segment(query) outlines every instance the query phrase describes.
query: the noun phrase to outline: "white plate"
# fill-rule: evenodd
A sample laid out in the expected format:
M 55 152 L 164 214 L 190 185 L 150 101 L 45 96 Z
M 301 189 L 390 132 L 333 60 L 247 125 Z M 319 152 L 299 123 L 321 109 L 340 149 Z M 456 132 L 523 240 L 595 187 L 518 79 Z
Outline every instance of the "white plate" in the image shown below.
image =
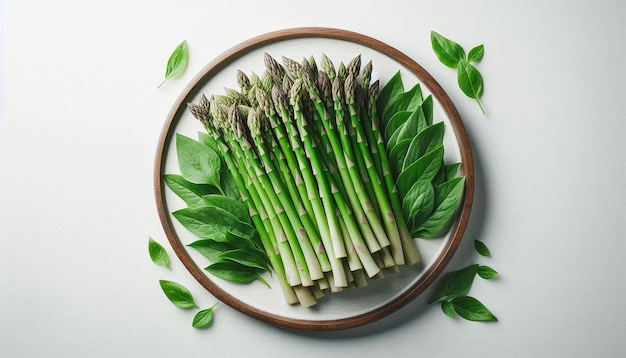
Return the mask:
M 190 83 L 173 106 L 160 139 L 155 166 L 155 192 L 160 217 L 166 234 L 175 252 L 195 278 L 217 298 L 244 313 L 272 324 L 290 328 L 314 330 L 344 329 L 369 323 L 382 318 L 402 307 L 423 292 L 442 271 L 453 255 L 462 238 L 469 217 L 473 196 L 473 165 L 470 144 L 459 115 L 448 97 L 438 84 L 422 67 L 394 48 L 367 36 L 342 30 L 322 28 L 296 28 L 265 34 L 237 45 L 207 65 Z M 237 69 L 249 74 L 253 71 L 260 75 L 265 71 L 264 56 L 266 52 L 278 60 L 285 56 L 299 61 L 312 55 L 319 61 L 321 54 L 326 54 L 336 66 L 342 61 L 346 64 L 357 55 L 361 55 L 363 64 L 371 60 L 373 64 L 373 81 L 379 79 L 382 85 L 399 69 L 406 89 L 419 82 L 425 97 L 431 93 L 434 101 L 434 122 L 443 121 L 446 128 L 444 140 L 446 162 L 462 162 L 462 173 L 466 178 L 465 196 L 455 222 L 446 234 L 437 238 L 415 240 L 423 261 L 418 265 L 402 267 L 399 273 L 387 274 L 380 280 L 370 280 L 367 288 L 347 289 L 339 293 L 328 294 L 319 300 L 317 305 L 309 308 L 284 303 L 278 282 L 266 277 L 274 289 L 269 289 L 258 281 L 245 285 L 230 283 L 210 275 L 201 269 L 209 264 L 205 258 L 184 246 L 198 239 L 179 224 L 170 213 L 186 206 L 162 181 L 163 174 L 179 173 L 173 136 L 178 133 L 194 138 L 204 127 L 186 110 L 186 102 L 198 103 L 200 95 L 223 94 L 225 87 L 238 89 L 236 78 Z

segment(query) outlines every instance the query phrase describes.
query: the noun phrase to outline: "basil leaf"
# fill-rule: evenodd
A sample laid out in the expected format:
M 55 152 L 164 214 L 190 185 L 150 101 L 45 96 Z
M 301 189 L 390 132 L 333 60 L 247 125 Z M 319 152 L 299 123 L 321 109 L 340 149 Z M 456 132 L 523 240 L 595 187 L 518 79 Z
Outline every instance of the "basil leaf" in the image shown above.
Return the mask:
M 419 108 L 413 112 L 406 121 L 406 122 L 401 125 L 401 127 L 396 130 L 392 136 L 389 141 L 390 145 L 406 139 L 413 139 L 419 132 L 423 130 L 427 127 L 427 123 L 421 108 Z
M 484 115 L 485 113 L 484 109 L 479 99 L 483 92 L 483 80 L 481 75 L 479 71 L 471 64 L 465 60 L 461 60 L 458 65 L 458 82 L 459 86 L 464 93 L 469 97 L 475 99 Z
M 434 298 L 429 301 L 429 303 L 433 303 L 442 300 L 458 297 L 467 293 L 471 287 L 479 267 L 478 263 L 453 272 L 446 274 L 442 287 Z
M 433 124 L 433 101 L 432 96 L 429 95 L 423 102 L 421 105 L 422 112 L 423 112 L 427 127 Z
M 380 91 L 377 101 L 377 112 L 382 114 L 388 111 L 387 107 L 391 104 L 391 100 L 400 94 L 404 92 L 404 88 L 401 77 L 400 71 L 397 71 L 390 79 Z M 383 122 L 383 129 L 385 126 L 386 122 Z
M 443 140 L 445 127 L 443 122 L 439 122 L 427 127 L 420 132 L 413 138 L 409 147 L 407 150 L 404 161 L 402 165 L 402 169 L 405 169 L 416 161 L 426 153 L 443 144 Z
M 157 265 L 166 267 L 170 269 L 170 262 L 169 257 L 165 249 L 151 237 L 149 237 L 149 243 L 148 247 L 150 256 L 152 261 Z
M 220 151 L 220 145 L 216 140 L 216 139 L 207 133 L 203 132 L 198 132 L 198 141 L 203 144 L 214 150 L 217 153 L 221 152 Z
M 251 225 L 241 221 L 225 210 L 217 207 L 203 206 L 182 209 L 172 213 L 184 227 L 197 236 L 201 238 L 210 239 L 219 239 L 220 236 L 224 236 L 227 232 L 240 237 L 248 239 L 252 238 L 255 232 L 255 228 Z
M 434 213 L 415 231 L 414 235 L 421 237 L 431 237 L 438 233 L 449 221 L 459 207 L 463 194 L 465 179 L 464 177 L 458 177 L 441 184 L 436 187 L 436 199 Z
M 406 154 L 412 140 L 411 139 L 407 139 L 397 143 L 396 143 L 389 153 L 389 159 L 391 171 L 394 178 L 397 178 L 402 170 L 402 163 L 404 162 Z
M 413 113 L 409 111 L 399 111 L 392 116 L 387 123 L 384 134 L 385 140 L 387 143 L 395 131 L 401 127 Z M 389 149 L 389 144 L 388 147 Z
M 451 302 L 447 301 L 443 300 L 445 301 L 441 301 L 441 308 L 444 313 L 448 316 L 450 317 L 454 317 L 455 313 L 453 304 Z
M 484 45 L 480 45 L 473 48 L 469 51 L 467 60 L 471 63 L 472 62 L 479 62 L 482 58 L 484 54 Z
M 236 249 L 227 251 L 219 255 L 219 259 L 226 261 L 230 261 L 235 262 L 242 265 L 250 268 L 254 268 L 267 271 L 270 271 L 270 267 L 268 266 L 267 262 L 263 256 L 255 252 L 242 249 Z
M 417 84 L 406 92 L 399 94 L 396 98 L 392 99 L 386 111 L 382 113 L 383 123 L 386 125 L 392 116 L 396 113 L 400 111 L 412 111 L 413 108 L 417 108 L 421 105 L 422 101 L 421 87 Z
M 481 255 L 486 257 L 490 257 L 490 252 L 488 248 L 483 242 L 478 240 L 474 240 L 474 245 L 477 252 Z
M 195 315 L 193 320 L 192 325 L 195 328 L 205 328 L 209 326 L 212 322 L 213 320 L 213 313 L 214 307 L 220 302 L 216 303 L 211 307 L 200 311 Z
M 224 160 L 221 160 L 220 175 L 220 185 L 224 195 L 228 196 L 234 199 L 241 200 L 241 195 L 238 187 L 233 176 Z M 220 144 L 211 136 L 206 133 L 202 132 L 198 132 L 199 142 L 213 149 L 216 153 L 220 153 Z
M 404 197 L 415 182 L 419 180 L 432 180 L 435 176 L 440 168 L 443 164 L 443 159 L 444 149 L 442 144 L 426 154 L 402 171 L 398 176 L 396 181 L 396 185 L 400 199 Z
M 234 216 L 241 221 L 250 224 L 252 223 L 247 205 L 240 201 L 234 199 L 230 197 L 222 195 L 206 195 L 201 198 L 207 206 L 212 206 L 221 208 L 228 212 Z
M 188 48 L 186 40 L 184 40 L 178 45 L 170 56 L 167 63 L 165 78 L 157 88 L 160 88 L 167 80 L 179 77 L 184 73 L 187 67 L 188 63 Z
M 461 164 L 462 163 L 459 162 L 455 163 L 449 164 L 445 166 L 446 174 L 446 180 L 448 180 L 452 179 L 456 177 L 458 172 L 461 165 Z
M 209 184 L 220 188 L 220 173 L 221 161 L 219 156 L 215 151 L 203 144 L 195 140 L 178 133 L 176 135 L 176 146 L 179 168 L 183 177 L 190 182 L 196 184 Z
M 236 248 L 231 244 L 225 241 L 220 241 L 209 239 L 201 239 L 186 245 L 193 248 L 199 253 L 213 263 L 219 261 L 219 257 L 222 253 Z
M 179 197 L 190 207 L 205 205 L 202 196 L 211 194 L 215 194 L 219 192 L 214 186 L 206 184 L 195 184 L 188 181 L 181 175 L 173 174 L 165 174 L 163 177 L 165 183 L 168 187 L 171 190 Z
M 497 276 L 498 272 L 490 267 L 489 266 L 481 265 L 478 269 L 477 273 L 481 278 L 489 280 Z
M 411 188 L 403 200 L 402 205 L 402 209 L 406 222 L 410 224 L 410 228 L 417 227 L 431 215 L 434 206 L 435 198 L 434 190 L 429 180 L 418 180 Z
M 497 321 L 497 318 L 478 300 L 472 297 L 468 296 L 454 298 L 451 302 L 454 307 L 455 312 L 465 319 L 472 321 Z
M 252 269 L 238 263 L 229 261 L 222 261 L 211 264 L 204 269 L 214 275 L 220 278 L 231 282 L 240 283 L 250 283 L 256 279 L 260 279 L 260 277 L 256 272 L 256 270 Z
M 159 282 L 162 289 L 165 294 L 170 301 L 178 307 L 185 309 L 197 307 L 191 294 L 189 290 L 180 284 L 172 281 L 160 280 Z
M 457 43 L 445 37 L 434 31 L 431 31 L 431 39 L 432 47 L 435 53 L 441 62 L 445 65 L 452 68 L 456 68 L 459 62 L 460 61 L 465 59 L 465 53 L 462 47 Z

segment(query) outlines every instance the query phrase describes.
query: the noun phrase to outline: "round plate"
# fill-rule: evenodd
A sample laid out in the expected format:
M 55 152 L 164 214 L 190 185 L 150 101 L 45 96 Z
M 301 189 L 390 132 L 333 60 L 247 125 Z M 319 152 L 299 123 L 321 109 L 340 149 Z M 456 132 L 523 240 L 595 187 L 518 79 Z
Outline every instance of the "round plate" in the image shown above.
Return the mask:
M 239 311 L 260 320 L 283 327 L 306 330 L 330 330 L 350 328 L 376 321 L 403 307 L 420 294 L 439 276 L 452 257 L 461 241 L 469 219 L 473 197 L 474 177 L 472 156 L 469 141 L 458 112 L 444 91 L 429 73 L 406 55 L 386 44 L 370 37 L 344 30 L 324 28 L 294 28 L 265 34 L 246 41 L 225 52 L 202 69 L 180 95 L 169 114 L 160 138 L 156 158 L 154 180 L 156 200 L 159 214 L 165 233 L 175 253 L 197 281 L 218 299 Z M 337 65 L 341 62 L 347 63 L 360 53 L 364 64 L 371 59 L 374 67 L 373 80 L 381 79 L 381 87 L 399 69 L 406 89 L 419 82 L 425 96 L 432 94 L 434 102 L 434 122 L 444 121 L 446 129 L 444 140 L 446 162 L 461 162 L 461 175 L 466 176 L 464 197 L 456 218 L 448 231 L 440 237 L 416 240 L 422 259 L 420 264 L 402 267 L 399 273 L 386 273 L 384 279 L 369 280 L 366 288 L 348 289 L 322 297 L 315 306 L 308 308 L 284 303 L 278 281 L 268 280 L 274 289 L 269 289 L 258 281 L 244 285 L 231 283 L 209 275 L 202 268 L 209 264 L 206 259 L 185 246 L 197 239 L 174 219 L 170 212 L 186 207 L 184 203 L 164 185 L 163 174 L 179 173 L 173 136 L 178 133 L 194 138 L 204 128 L 187 110 L 187 102 L 198 103 L 200 95 L 223 94 L 225 88 L 237 88 L 236 75 L 238 69 L 247 74 L 254 72 L 260 75 L 265 70 L 263 58 L 266 52 L 278 60 L 284 56 L 297 60 L 313 56 L 318 60 L 324 53 Z

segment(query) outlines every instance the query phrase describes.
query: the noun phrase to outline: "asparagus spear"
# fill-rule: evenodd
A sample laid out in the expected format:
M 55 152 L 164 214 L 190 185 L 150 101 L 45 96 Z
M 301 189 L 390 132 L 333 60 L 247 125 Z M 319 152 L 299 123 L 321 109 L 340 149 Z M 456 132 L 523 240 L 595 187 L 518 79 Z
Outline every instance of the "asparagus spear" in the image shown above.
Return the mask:
M 243 201 L 249 206 L 252 220 L 256 227 L 274 271 L 279 281 L 285 302 L 289 304 L 294 304 L 298 302 L 298 299 L 288 277 L 289 276 L 298 276 L 292 256 L 290 262 L 287 257 L 278 255 L 276 251 L 278 247 L 276 240 L 276 234 L 280 235 L 280 226 L 273 225 L 272 220 L 265 211 L 257 192 L 245 184 L 229 148 L 219 130 L 212 125 L 209 110 L 209 102 L 205 96 L 201 96 L 200 106 L 189 103 L 188 107 L 190 111 L 204 126 L 208 134 L 212 136 L 219 145 L 220 152 L 226 163 L 228 168 L 234 179 L 241 194 Z
M 352 122 L 352 126 L 355 131 L 357 148 L 358 152 L 354 155 L 362 157 L 365 163 L 367 174 L 370 178 L 370 182 L 379 206 L 386 233 L 390 241 L 390 249 L 394 260 L 397 265 L 401 265 L 405 263 L 403 251 L 395 215 L 391 207 L 383 186 L 382 181 L 373 164 L 373 160 L 364 136 L 357 110 L 357 105 L 355 101 L 355 76 L 351 72 L 346 79 L 345 87 L 345 99 Z
M 264 190 L 273 205 L 286 234 L 288 242 L 294 254 L 303 285 L 308 286 L 313 285 L 313 280 L 321 278 L 323 274 L 320 266 L 303 225 L 293 206 L 292 202 L 288 199 L 280 184 L 271 182 L 260 163 L 257 154 L 253 149 L 244 130 L 241 115 L 236 105 L 232 105 L 228 111 L 228 120 L 234 142 L 239 145 L 236 149 L 244 159 L 248 167 L 248 175 L 252 174 L 253 180 L 258 189 Z

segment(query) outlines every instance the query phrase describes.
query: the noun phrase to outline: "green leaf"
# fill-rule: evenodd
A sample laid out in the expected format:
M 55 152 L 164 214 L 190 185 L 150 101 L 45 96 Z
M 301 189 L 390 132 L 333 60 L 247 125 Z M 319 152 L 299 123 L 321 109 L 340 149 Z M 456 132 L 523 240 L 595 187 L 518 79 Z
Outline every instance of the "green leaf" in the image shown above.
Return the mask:
M 442 144 L 426 154 L 403 170 L 398 176 L 396 182 L 396 186 L 398 190 L 399 197 L 402 199 L 408 192 L 415 182 L 419 180 L 432 180 L 435 176 L 440 168 L 443 164 L 443 159 L 444 149 Z
M 413 139 L 420 131 L 424 130 L 427 126 L 426 120 L 422 111 L 421 108 L 417 108 L 407 119 L 406 122 L 401 125 L 401 127 L 396 130 L 391 137 L 388 144 L 396 143 L 406 139 Z
M 485 113 L 484 109 L 479 99 L 483 92 L 483 80 L 481 75 L 479 71 L 471 64 L 465 60 L 460 60 L 458 68 L 458 82 L 459 86 L 464 93 L 469 97 L 475 99 L 484 115 Z
M 429 126 L 433 124 L 433 106 L 434 106 L 432 97 L 430 94 L 423 102 L 421 106 L 422 111 L 424 115 L 424 117 L 426 121 L 426 125 Z
M 385 141 L 388 143 L 389 140 L 395 131 L 399 129 L 407 120 L 414 112 L 408 111 L 399 111 L 392 116 L 387 123 L 384 134 Z M 389 144 L 388 147 L 389 149 Z
M 211 239 L 217 240 L 221 237 L 225 236 L 227 232 L 240 237 L 248 239 L 252 238 L 255 232 L 255 228 L 251 225 L 241 221 L 233 215 L 225 210 L 217 207 L 205 206 L 181 209 L 172 213 L 185 228 L 200 238 Z
M 411 139 L 407 139 L 397 143 L 396 143 L 394 147 L 390 149 L 389 156 L 389 161 L 392 174 L 396 179 L 402 170 L 402 163 L 404 162 L 406 154 L 412 140 Z
M 391 100 L 400 94 L 404 92 L 404 88 L 401 77 L 400 71 L 397 71 L 383 87 L 380 91 L 377 101 L 377 112 L 381 114 L 385 113 L 388 109 L 386 108 L 391 104 Z M 383 129 L 385 125 L 383 122 Z
M 448 273 L 444 278 L 443 285 L 436 295 L 428 303 L 433 303 L 441 300 L 445 300 L 465 295 L 471 287 L 479 267 L 478 263 L 459 270 Z
M 225 280 L 232 282 L 245 284 L 254 281 L 255 279 L 259 279 L 267 284 L 258 274 L 255 269 L 250 268 L 235 262 L 229 261 L 222 261 L 211 264 L 204 269 L 214 275 Z
M 403 163 L 401 168 L 405 169 L 416 161 L 426 153 L 443 144 L 443 140 L 445 127 L 443 122 L 439 122 L 427 127 L 417 134 L 412 140 L 408 149 Z
M 149 237 L 149 242 L 148 246 L 149 252 L 151 259 L 156 265 L 163 266 L 169 268 L 170 266 L 170 262 L 169 257 L 165 249 L 158 242 L 154 241 L 152 237 Z
M 207 133 L 203 132 L 198 132 L 198 141 L 203 144 L 214 150 L 216 153 L 220 153 L 220 145 L 215 138 Z
M 468 54 L 468 62 L 472 63 L 473 62 L 479 62 L 482 58 L 484 54 L 484 45 L 480 45 L 475 47 L 470 50 Z
M 474 240 L 474 245 L 477 252 L 481 255 L 486 257 L 490 257 L 490 252 L 488 248 L 483 242 L 478 240 Z
M 234 249 L 223 253 L 218 257 L 222 260 L 235 262 L 242 265 L 250 268 L 254 268 L 267 271 L 270 271 L 266 258 L 265 258 L 257 252 L 247 250 L 243 249 Z
M 186 245 L 193 248 L 202 255 L 208 260 L 213 263 L 219 261 L 219 256 L 224 252 L 235 249 L 236 247 L 226 241 L 220 241 L 209 239 L 201 239 Z
M 438 233 L 450 220 L 455 213 L 459 206 L 463 195 L 465 179 L 464 177 L 458 177 L 436 186 L 436 199 L 434 213 L 413 233 L 419 237 L 431 237 Z
M 454 307 L 455 312 L 465 319 L 472 321 L 497 321 L 497 318 L 478 300 L 472 297 L 468 296 L 454 298 L 451 302 Z
M 156 88 L 160 88 L 167 80 L 180 77 L 185 71 L 187 67 L 188 63 L 188 48 L 186 40 L 184 40 L 178 45 L 168 59 L 164 81 Z
M 247 205 L 242 202 L 227 196 L 221 195 L 206 195 L 202 197 L 205 205 L 210 206 L 218 207 L 223 209 L 231 214 L 241 221 L 250 224 L 252 223 Z
M 457 175 L 461 164 L 462 163 L 459 162 L 455 163 L 449 164 L 445 166 L 446 176 L 446 180 L 454 179 Z
M 477 273 L 481 278 L 489 280 L 497 276 L 498 272 L 490 267 L 489 266 L 481 265 L 478 269 Z
M 241 200 L 240 192 L 232 174 L 229 169 L 225 161 L 220 157 L 221 161 L 220 172 L 220 186 L 223 192 L 222 193 L 234 199 Z M 206 133 L 202 132 L 198 132 L 198 138 L 199 142 L 211 148 L 217 153 L 221 153 L 220 145 L 214 138 Z
M 396 113 L 400 111 L 413 111 L 421 105 L 422 101 L 422 92 L 419 83 L 415 85 L 408 91 L 401 93 L 394 98 L 390 99 L 390 103 L 387 107 L 385 112 L 382 112 L 382 123 L 386 124 L 391 117 Z
M 180 175 L 176 174 L 165 174 L 163 177 L 165 183 L 168 187 L 171 190 L 179 197 L 190 207 L 205 205 L 202 196 L 219 193 L 219 190 L 214 186 L 206 184 L 195 184 L 190 182 Z
M 189 290 L 180 284 L 172 281 L 160 280 L 159 282 L 162 289 L 165 294 L 170 301 L 177 306 L 181 308 L 186 309 L 190 308 L 197 307 L 191 294 Z
M 426 180 L 418 180 L 411 188 L 403 199 L 402 205 L 402 209 L 406 222 L 410 224 L 410 229 L 418 226 L 431 215 L 434 206 L 435 198 L 434 190 L 430 181 Z
M 221 163 L 219 155 L 215 151 L 203 144 L 195 140 L 178 133 L 176 135 L 176 146 L 179 168 L 183 177 L 188 181 L 195 184 L 209 184 L 220 188 L 220 173 Z
M 211 307 L 200 311 L 195 315 L 193 320 L 192 325 L 195 328 L 206 328 L 212 323 L 213 319 L 213 313 L 214 307 L 220 302 L 216 303 Z
M 447 66 L 455 69 L 460 61 L 465 59 L 465 53 L 462 47 L 457 43 L 445 37 L 434 31 L 431 31 L 431 39 L 432 47 L 436 55 L 443 64 Z
M 450 317 L 454 317 L 455 313 L 454 310 L 454 306 L 448 301 L 444 301 L 441 301 L 441 308 L 444 313 L 448 316 Z

